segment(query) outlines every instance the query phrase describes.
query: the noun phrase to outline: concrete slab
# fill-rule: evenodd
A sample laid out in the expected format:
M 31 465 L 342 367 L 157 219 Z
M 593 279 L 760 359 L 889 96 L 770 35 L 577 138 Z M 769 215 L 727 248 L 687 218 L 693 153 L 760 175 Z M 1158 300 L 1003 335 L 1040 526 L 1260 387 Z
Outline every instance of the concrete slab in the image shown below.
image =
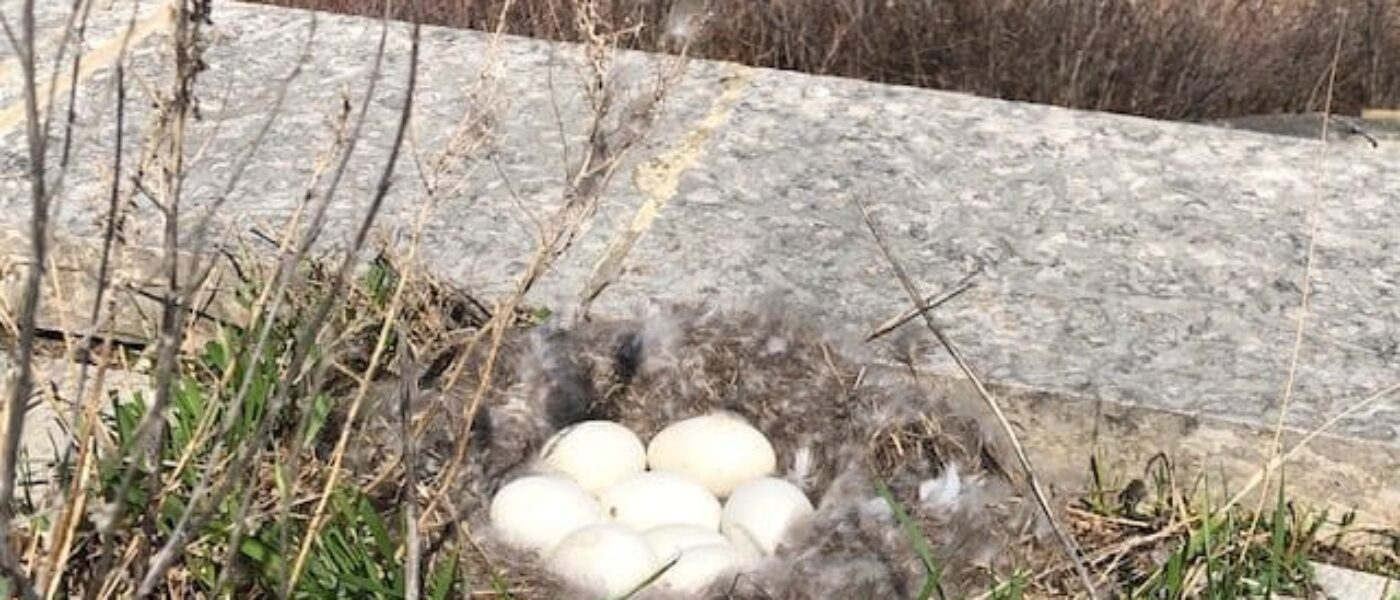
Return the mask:
M 92 331 L 92 308 L 97 295 L 103 246 L 94 239 L 56 236 L 51 245 L 51 258 L 42 289 L 37 325 L 40 331 L 51 335 L 68 334 L 76 339 L 91 333 L 99 340 L 109 337 L 114 341 L 133 347 L 144 347 L 158 338 L 166 278 L 160 248 L 116 244 L 109 257 L 108 287 L 103 298 L 103 307 L 97 329 Z M 191 255 L 181 255 L 180 270 L 188 278 L 199 269 L 201 285 L 195 291 L 193 307 L 199 317 L 190 320 L 184 342 L 187 348 L 196 349 L 216 333 L 217 323 L 242 323 L 247 313 L 236 300 L 235 293 L 238 280 L 230 263 L 223 256 L 205 257 L 197 266 Z M 16 231 L 0 230 L 0 322 L 16 323 L 30 260 L 28 236 Z
M 19 474 L 30 484 L 21 492 L 36 500 L 42 498 L 51 491 L 53 467 L 65 448 L 72 444 L 77 413 L 79 369 L 77 365 L 46 357 L 34 361 L 35 390 L 27 410 L 25 427 L 20 447 Z M 110 419 L 114 396 L 124 402 L 131 402 L 139 398 L 149 403 L 153 397 L 148 377 L 140 373 L 120 369 L 114 365 L 103 373 L 95 367 L 89 369 L 87 387 L 83 390 L 88 408 L 104 419 Z M 8 396 L 12 379 L 12 364 L 8 353 L 0 353 L 0 391 Z M 98 430 L 96 440 L 102 451 L 110 451 L 116 441 L 103 430 Z M 0 417 L 5 413 L 5 407 L 0 407 Z
M 1400 596 L 1400 580 L 1367 573 L 1362 573 L 1325 564 L 1314 564 L 1318 586 L 1324 590 L 1327 598 L 1341 600 L 1390 600 Z
M 907 304 L 850 200 L 859 195 L 870 204 L 914 278 L 930 289 L 956 280 L 978 264 L 988 269 L 976 288 L 939 313 L 954 340 L 994 379 L 1253 423 L 1272 423 L 1278 416 L 1305 268 L 1309 211 L 1315 207 L 1318 233 L 1312 277 L 1313 292 L 1295 397 L 1283 422 L 1299 428 L 1314 427 L 1358 397 L 1395 382 L 1400 374 L 1400 313 L 1393 302 L 1399 280 L 1400 173 L 1393 169 L 1398 149 L 1343 146 L 896 88 L 761 72 L 710 150 L 710 159 L 687 174 L 671 206 L 632 258 L 636 266 L 614 290 L 621 296 L 659 291 L 676 296 L 754 292 L 777 285 L 792 287 L 794 297 L 847 321 L 868 323 Z M 1349 435 L 1395 443 L 1399 413 L 1394 401 L 1377 403 L 1339 428 Z
M 1268 429 L 1280 418 L 1292 434 L 1313 428 L 1400 379 L 1400 170 L 1400 142 L 1333 143 L 991 100 L 956 94 L 697 62 L 672 92 L 656 132 L 624 165 L 592 225 L 531 298 L 566 310 L 605 272 L 618 275 L 594 310 L 621 310 L 644 298 L 738 300 L 778 292 L 835 326 L 865 331 L 908 305 L 852 202 L 864 198 L 913 277 L 930 292 L 982 267 L 976 287 L 937 313 L 950 335 L 987 377 L 1003 384 L 1249 431 Z M 452 161 L 457 173 L 423 228 L 424 259 L 437 272 L 485 294 L 504 291 L 529 257 L 534 220 L 549 212 L 564 194 L 565 151 L 575 160 L 588 125 L 574 47 L 510 38 L 498 47 L 478 33 L 428 29 L 411 152 L 394 181 L 380 234 L 402 241 L 427 198 L 415 163 L 429 164 L 464 116 L 489 116 L 495 127 L 482 151 Z M 295 212 L 320 158 L 332 145 L 334 117 L 346 101 L 355 106 L 366 83 L 380 26 L 366 19 L 319 16 L 309 61 L 290 87 L 290 101 L 217 220 L 222 235 L 276 230 Z M 310 13 L 220 2 L 217 8 L 186 190 L 189 212 L 211 205 L 263 122 L 281 79 L 290 74 L 310 28 Z M 98 232 L 110 174 L 113 84 L 111 70 L 96 69 L 80 87 L 80 135 L 57 223 L 67 235 Z M 370 197 L 405 89 L 406 26 L 393 25 L 382 80 L 332 216 L 331 242 L 343 238 Z M 1375 397 L 1335 425 L 1333 441 L 1394 453 L 1400 446 L 1400 400 Z M 165 67 L 157 34 L 133 49 L 127 138 L 134 153 L 141 142 L 150 99 L 138 80 L 156 86 Z M 1280 412 L 1314 223 L 1312 290 L 1294 394 L 1283 416 Z M 28 213 L 22 178 L 0 179 L 0 227 L 22 227 Z M 20 172 L 23 143 L 17 123 L 0 129 L 6 173 Z M 620 81 L 644 81 L 659 57 L 622 53 Z M 148 241 L 160 219 L 142 200 L 130 236 Z M 931 368 L 948 373 L 950 365 L 930 349 Z M 17 80 L 0 81 L 9 97 Z
M 79 78 L 85 78 L 100 70 L 112 67 L 121 56 L 125 47 L 138 46 L 154 35 L 159 35 L 168 29 L 170 13 L 162 2 L 114 2 L 101 0 L 85 1 L 80 9 L 73 1 L 35 2 L 36 46 L 38 95 L 42 106 L 52 96 L 64 104 L 72 81 L 73 58 L 80 50 L 82 59 L 78 62 Z M 7 129 L 23 124 L 23 86 L 17 85 L 23 73 L 16 49 L 6 41 L 0 44 L 0 80 L 7 83 L 0 90 L 0 129 Z M 19 36 L 23 0 L 2 0 L 0 10 Z

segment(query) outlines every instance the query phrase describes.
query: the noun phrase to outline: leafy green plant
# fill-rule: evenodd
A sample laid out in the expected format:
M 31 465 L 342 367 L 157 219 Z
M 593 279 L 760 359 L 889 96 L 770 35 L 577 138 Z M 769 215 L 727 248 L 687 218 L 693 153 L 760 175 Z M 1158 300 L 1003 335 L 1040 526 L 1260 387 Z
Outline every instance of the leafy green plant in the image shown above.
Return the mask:
M 999 582 L 988 592 L 987 597 L 990 600 L 1020 600 L 1024 597 L 1029 583 L 1027 574 L 1019 571 L 1017 571 L 1010 576 L 1007 580 Z
M 233 541 L 234 524 L 241 515 L 253 515 L 254 526 L 239 536 L 237 559 L 251 571 L 239 585 L 249 592 L 275 593 L 282 588 L 293 542 L 303 537 L 308 519 L 295 517 L 285 522 L 268 518 L 269 507 L 290 494 L 289 474 L 279 458 L 286 452 L 308 452 L 327 425 L 339 399 L 323 391 L 308 395 L 304 389 L 283 390 L 283 386 L 300 386 L 302 382 L 288 381 L 285 370 L 297 329 L 295 310 L 282 315 L 270 315 L 269 338 L 260 346 L 253 334 L 263 329 L 258 321 L 245 328 L 228 327 L 181 363 L 181 376 L 176 380 L 157 454 L 161 468 L 137 464 L 135 482 L 124 491 L 128 516 L 154 511 L 158 533 L 170 534 L 192 497 L 205 470 L 225 468 L 211 462 L 217 448 L 231 449 L 255 442 L 259 424 L 268 419 L 279 424 L 254 469 L 272 476 L 252 478 L 253 490 L 235 484 L 228 495 L 215 503 L 215 512 L 192 537 L 183 564 L 200 592 L 214 593 L 229 566 L 221 563 L 224 548 Z M 292 595 L 305 598 L 396 598 L 404 596 L 400 514 L 395 510 L 375 506 L 367 495 L 349 484 L 335 490 L 325 524 L 319 528 L 305 571 Z M 138 429 L 149 404 L 143 393 L 124 399 L 116 395 L 105 423 L 118 449 L 111 456 L 138 456 Z M 427 574 L 424 593 L 433 598 L 445 598 L 460 581 L 455 552 Z M 386 261 L 376 261 L 362 283 L 364 296 L 371 303 L 382 302 L 396 273 Z M 109 458 L 99 464 L 100 493 L 106 498 L 116 495 L 129 461 Z M 269 414 L 271 400 L 282 390 L 291 393 L 290 410 L 304 411 L 299 429 L 291 427 L 295 414 Z M 242 398 L 237 418 L 228 423 L 233 398 Z
M 318 534 L 306 571 L 295 594 L 299 598 L 398 598 L 403 596 L 404 587 L 402 562 L 396 555 L 397 540 L 392 536 L 385 520 L 362 493 L 347 486 L 337 491 L 332 503 L 331 518 Z
M 1280 483 L 1275 502 L 1268 512 L 1255 518 L 1238 508 L 1215 511 L 1206 506 L 1199 511 L 1199 518 L 1172 549 L 1163 564 L 1135 587 L 1132 597 L 1169 599 L 1195 597 L 1225 600 L 1231 598 L 1306 594 L 1314 586 L 1314 575 L 1310 560 L 1314 546 L 1319 540 L 1321 528 L 1327 523 L 1327 512 L 1311 513 L 1297 511 L 1286 499 L 1284 488 Z

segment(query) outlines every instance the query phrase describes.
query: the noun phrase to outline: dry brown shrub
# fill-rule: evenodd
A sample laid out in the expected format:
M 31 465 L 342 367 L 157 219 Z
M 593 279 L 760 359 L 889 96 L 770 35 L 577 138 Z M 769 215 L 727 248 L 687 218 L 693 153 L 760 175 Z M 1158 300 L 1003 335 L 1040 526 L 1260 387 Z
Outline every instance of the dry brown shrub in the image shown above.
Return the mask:
M 695 55 L 761 66 L 968 92 L 994 97 L 1171 119 L 1196 120 L 1262 113 L 1320 111 L 1323 86 L 1340 36 L 1334 112 L 1355 113 L 1362 107 L 1400 104 L 1400 7 L 1391 0 L 939 0 L 779 0 L 764 2 L 710 0 L 710 19 L 705 34 L 690 51 Z M 572 39 L 574 0 L 519 0 L 505 18 L 507 32 L 552 39 Z M 659 49 L 673 4 L 698 4 L 699 0 L 612 0 L 599 3 L 603 19 L 615 24 L 642 23 L 650 32 L 632 43 L 644 49 Z M 423 0 L 418 3 L 427 22 L 469 28 L 494 29 L 504 1 Z M 381 0 L 260 0 L 274 4 L 360 14 L 380 14 Z

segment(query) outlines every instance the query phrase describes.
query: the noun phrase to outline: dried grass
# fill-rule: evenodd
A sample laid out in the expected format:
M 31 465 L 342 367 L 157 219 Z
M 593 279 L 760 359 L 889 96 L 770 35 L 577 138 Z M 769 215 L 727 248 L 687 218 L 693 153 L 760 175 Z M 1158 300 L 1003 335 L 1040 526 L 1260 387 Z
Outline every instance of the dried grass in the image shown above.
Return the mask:
M 1341 38 L 1333 110 L 1353 115 L 1368 106 L 1395 106 L 1400 99 L 1400 9 L 1390 0 L 1153 0 L 1132 2 L 1117 0 L 941 0 L 874 2 L 859 0 L 786 0 L 771 2 L 710 2 L 710 20 L 690 51 L 693 55 L 768 67 L 967 92 L 994 97 L 1171 119 L 1200 120 L 1266 113 L 1320 111 L 1335 40 Z M 424 0 L 416 3 L 429 23 L 575 41 L 574 0 L 522 0 L 504 17 L 498 1 Z M 651 50 L 667 47 L 669 35 L 703 0 L 610 1 L 600 3 L 599 18 L 612 25 L 643 24 L 643 33 L 630 46 Z M 380 0 L 257 0 L 273 4 L 356 14 L 380 14 Z

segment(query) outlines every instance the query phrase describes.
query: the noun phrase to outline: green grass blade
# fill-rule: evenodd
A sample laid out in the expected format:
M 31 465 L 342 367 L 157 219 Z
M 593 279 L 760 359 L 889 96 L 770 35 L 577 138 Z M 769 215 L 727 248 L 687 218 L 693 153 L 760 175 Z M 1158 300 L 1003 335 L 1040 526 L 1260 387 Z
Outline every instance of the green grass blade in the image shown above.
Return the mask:
M 679 555 L 668 562 L 640 583 L 634 587 L 625 594 L 612 600 L 628 600 L 649 587 L 654 583 L 675 565 L 679 560 Z
M 457 578 L 458 556 L 457 551 L 452 551 L 444 557 L 430 575 L 426 588 L 426 595 L 429 600 L 445 600 L 453 588 Z
M 941 572 L 927 538 L 909 516 L 902 505 L 894 497 L 887 485 L 877 478 L 875 482 L 877 494 L 889 505 L 897 521 L 912 544 L 926 571 L 927 577 L 924 585 L 917 597 L 920 600 L 927 600 L 932 597 L 944 598 L 941 587 Z

